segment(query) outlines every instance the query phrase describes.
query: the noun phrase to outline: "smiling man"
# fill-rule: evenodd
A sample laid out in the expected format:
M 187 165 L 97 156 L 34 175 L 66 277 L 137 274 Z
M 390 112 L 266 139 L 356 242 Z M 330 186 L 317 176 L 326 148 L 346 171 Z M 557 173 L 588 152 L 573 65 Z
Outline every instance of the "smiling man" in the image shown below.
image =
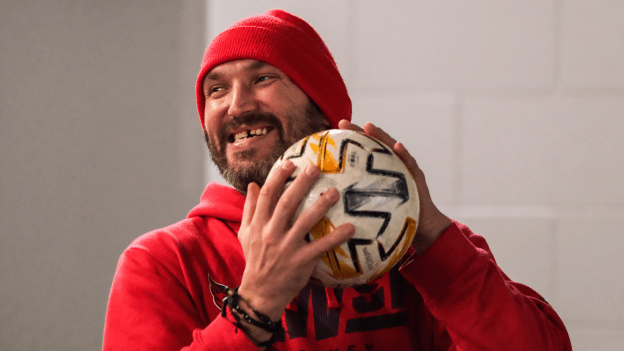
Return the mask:
M 185 220 L 141 236 L 127 248 L 120 259 L 110 295 L 104 334 L 104 350 L 255 350 L 268 348 L 282 350 L 545 350 L 572 350 L 565 327 L 551 306 L 533 290 L 510 280 L 498 267 L 484 239 L 440 212 L 431 199 L 422 170 L 403 145 L 375 126 L 366 123 L 363 128 L 351 123 L 351 101 L 332 56 L 319 35 L 303 20 L 279 9 L 241 20 L 217 36 L 207 48 L 196 84 L 198 111 L 212 159 L 232 187 L 209 183 L 199 202 Z M 295 166 L 287 160 L 268 178 L 270 167 L 287 148 L 302 137 L 327 128 L 353 129 L 375 136 L 400 155 L 417 184 L 421 204 L 418 230 L 405 259 L 395 268 L 369 284 L 342 289 L 332 289 L 309 284 L 310 276 L 322 253 L 351 239 L 355 232 L 352 224 L 343 224 L 324 237 L 308 243 L 304 237 L 340 197 L 336 189 L 329 189 L 306 211 L 294 221 L 295 210 L 320 172 L 313 164 L 297 175 L 285 191 L 284 183 L 292 178 Z

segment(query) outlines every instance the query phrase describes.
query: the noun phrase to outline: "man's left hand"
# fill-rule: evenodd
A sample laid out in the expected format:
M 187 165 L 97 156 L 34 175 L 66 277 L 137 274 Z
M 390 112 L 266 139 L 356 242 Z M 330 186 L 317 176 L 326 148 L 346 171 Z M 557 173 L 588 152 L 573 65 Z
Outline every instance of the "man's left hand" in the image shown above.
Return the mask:
M 402 143 L 398 142 L 383 130 L 370 123 L 366 123 L 363 128 L 346 120 L 341 120 L 338 125 L 340 129 L 346 129 L 361 132 L 380 140 L 394 150 L 407 167 L 416 183 L 418 191 L 420 206 L 420 216 L 416 235 L 412 243 L 419 254 L 423 252 L 453 223 L 450 219 L 437 209 L 431 198 L 425 179 L 425 175 L 419 167 L 416 161 L 406 149 Z

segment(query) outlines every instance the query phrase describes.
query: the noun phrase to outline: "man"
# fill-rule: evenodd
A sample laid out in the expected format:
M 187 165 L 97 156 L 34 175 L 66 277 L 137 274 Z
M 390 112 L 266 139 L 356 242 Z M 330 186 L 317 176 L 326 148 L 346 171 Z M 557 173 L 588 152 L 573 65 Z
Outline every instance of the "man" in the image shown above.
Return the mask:
M 318 34 L 306 22 L 283 11 L 275 10 L 238 22 L 215 38 L 207 49 L 197 82 L 198 111 L 212 158 L 234 189 L 211 183 L 186 220 L 139 237 L 122 255 L 111 291 L 104 336 L 104 350 L 140 350 L 255 350 L 268 347 L 283 350 L 568 350 L 572 349 L 564 326 L 552 308 L 532 289 L 513 282 L 499 269 L 484 239 L 442 214 L 431 201 L 422 171 L 406 149 L 377 127 L 367 123 L 363 129 L 351 123 L 351 101 L 332 57 Z M 406 164 L 417 184 L 421 201 L 419 225 L 411 250 L 399 266 L 370 284 L 344 289 L 332 289 L 308 284 L 313 269 L 322 253 L 351 239 L 355 228 L 348 223 L 321 239 L 307 244 L 303 237 L 339 198 L 335 188 L 327 191 L 291 225 L 295 209 L 317 177 L 320 170 L 312 165 L 298 174 L 290 186 L 282 192 L 295 167 L 287 161 L 267 179 L 270 167 L 286 148 L 305 135 L 329 128 L 355 129 L 374 136 L 393 148 Z

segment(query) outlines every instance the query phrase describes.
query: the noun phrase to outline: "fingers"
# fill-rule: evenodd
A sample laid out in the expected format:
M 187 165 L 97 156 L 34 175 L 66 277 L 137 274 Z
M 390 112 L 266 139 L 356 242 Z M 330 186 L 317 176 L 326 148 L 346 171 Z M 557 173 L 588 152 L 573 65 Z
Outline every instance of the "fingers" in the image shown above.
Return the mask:
M 355 233 L 355 227 L 350 223 L 346 223 L 336 228 L 330 233 L 322 238 L 311 242 L 303 247 L 301 253 L 301 259 L 306 260 L 313 260 L 317 259 L 326 252 L 348 241 Z
M 280 165 L 270 177 L 268 177 L 264 185 L 260 190 L 258 195 L 258 199 L 254 216 L 260 220 L 266 222 L 271 218 L 276 204 L 283 190 L 285 182 L 292 174 L 295 171 L 296 167 L 292 161 L 286 160 Z
M 323 193 L 323 195 L 318 198 L 311 207 L 302 212 L 298 219 L 293 225 L 293 231 L 300 234 L 291 238 L 295 243 L 302 242 L 304 235 L 308 233 L 328 211 L 333 206 L 334 206 L 339 199 L 339 192 L 334 188 L 330 188 Z
M 319 168 L 313 164 L 309 164 L 297 177 L 289 187 L 284 191 L 279 200 L 275 209 L 272 220 L 274 221 L 275 228 L 279 230 L 283 229 L 290 224 L 292 218 L 302 200 L 320 173 Z
M 365 133 L 364 129 L 363 129 L 357 125 L 350 122 L 350 121 L 344 119 L 339 121 L 338 126 L 340 129 L 344 129 L 356 131 L 363 133 Z
M 338 125 L 340 129 L 346 129 L 361 132 L 371 136 L 381 141 L 392 148 L 397 141 L 388 134 L 385 131 L 371 123 L 366 123 L 363 128 L 346 120 L 341 120 Z
M 394 145 L 393 149 L 395 152 L 404 163 L 414 178 L 417 179 L 417 174 L 421 171 L 414 157 L 410 154 L 402 143 L 398 142 Z
M 245 226 L 246 228 L 250 224 L 254 214 L 259 194 L 259 188 L 257 184 L 252 181 L 248 186 L 246 199 L 243 210 L 243 214 L 241 226 Z
M 296 166 L 289 160 L 285 161 L 267 181 L 259 192 L 256 205 L 253 209 L 256 213 L 252 215 L 258 218 L 259 223 L 271 223 L 272 227 L 276 232 L 280 232 L 284 229 L 291 223 L 291 219 L 305 195 L 320 173 L 317 165 L 311 164 L 301 171 L 287 189 L 283 191 L 285 182 L 292 174 Z
M 367 123 L 364 125 L 364 129 L 365 133 L 373 137 L 378 139 L 384 143 L 392 148 L 396 143 L 397 141 L 388 134 L 385 131 L 371 123 Z
M 366 123 L 363 129 L 347 120 L 341 120 L 338 125 L 342 129 L 346 129 L 363 132 L 379 140 L 393 149 L 405 164 L 412 175 L 414 179 L 419 179 L 422 172 L 419 167 L 416 161 L 406 149 L 403 144 L 398 142 L 382 129 L 371 123 Z

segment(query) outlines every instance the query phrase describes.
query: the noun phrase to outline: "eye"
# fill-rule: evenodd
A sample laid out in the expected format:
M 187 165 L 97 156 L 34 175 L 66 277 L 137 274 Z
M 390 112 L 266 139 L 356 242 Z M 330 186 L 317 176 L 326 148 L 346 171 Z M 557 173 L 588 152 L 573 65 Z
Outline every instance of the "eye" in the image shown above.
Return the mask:
M 257 84 L 260 83 L 267 82 L 273 79 L 275 79 L 278 77 L 271 75 L 260 75 L 255 79 L 255 83 Z
M 223 86 L 219 85 L 213 85 L 208 88 L 206 93 L 206 97 L 215 98 L 217 98 L 224 94 L 225 89 Z

